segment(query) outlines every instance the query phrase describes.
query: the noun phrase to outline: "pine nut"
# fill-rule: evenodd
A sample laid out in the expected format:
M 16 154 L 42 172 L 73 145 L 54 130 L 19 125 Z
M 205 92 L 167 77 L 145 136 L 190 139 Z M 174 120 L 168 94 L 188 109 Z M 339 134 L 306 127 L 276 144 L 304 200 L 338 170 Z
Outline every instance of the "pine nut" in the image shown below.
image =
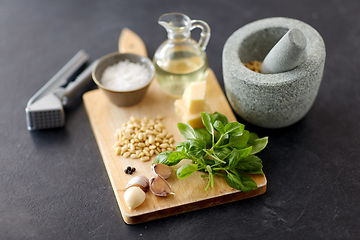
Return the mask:
M 165 148 L 166 149 L 169 145 L 166 143 L 164 143 L 160 145 L 160 148 Z
M 135 131 L 133 129 L 129 128 L 128 127 L 125 131 L 125 133 L 133 133 Z
M 124 133 L 123 137 L 128 140 L 129 139 L 131 139 L 131 135 L 129 133 L 125 132 Z
M 131 116 L 128 122 L 122 124 L 122 127 L 116 129 L 114 134 L 116 141 L 112 148 L 115 152 L 116 155 L 121 155 L 127 158 L 130 157 L 134 159 L 139 158 L 145 158 L 145 160 L 149 160 L 154 154 L 158 154 L 169 149 L 174 149 L 170 147 L 174 141 L 166 137 L 169 136 L 174 136 L 166 131 L 165 127 L 161 121 L 164 116 L 159 116 L 155 119 L 151 119 L 147 117 L 139 118 Z
M 164 138 L 165 136 L 165 134 L 164 133 L 160 133 L 155 136 L 158 138 Z
M 135 150 L 135 147 L 131 142 L 130 146 L 130 150 L 133 151 Z
M 117 141 L 112 148 L 115 149 L 115 148 L 120 146 L 121 144 L 121 142 L 119 141 Z
M 151 150 L 150 151 L 150 156 L 153 156 L 155 152 L 155 150 L 153 149 Z
M 115 153 L 116 155 L 120 155 L 121 149 L 120 147 L 116 147 L 115 149 Z
M 122 147 L 121 150 L 121 154 L 124 154 L 128 149 L 128 147 L 126 145 Z
M 146 130 L 145 133 L 149 135 L 153 134 L 153 131 L 149 130 Z
M 151 154 L 147 151 L 149 150 L 143 149 L 143 153 L 147 156 L 148 156 Z
M 155 141 L 155 137 L 153 135 L 149 135 L 149 144 L 153 144 Z
M 142 157 L 139 159 L 142 161 L 146 161 L 150 160 L 150 157 L 146 156 Z
M 162 130 L 161 126 L 158 125 L 158 124 L 153 127 L 159 132 L 163 131 Z

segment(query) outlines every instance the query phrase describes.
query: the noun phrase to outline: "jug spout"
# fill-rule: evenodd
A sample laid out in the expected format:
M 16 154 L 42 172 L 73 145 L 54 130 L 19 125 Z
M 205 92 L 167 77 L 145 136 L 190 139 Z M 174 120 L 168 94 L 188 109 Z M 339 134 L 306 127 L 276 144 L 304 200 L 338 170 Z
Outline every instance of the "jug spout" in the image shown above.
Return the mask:
M 168 34 L 168 38 L 171 39 L 175 39 L 186 38 L 190 37 L 191 25 L 191 19 L 187 16 L 185 14 L 179 13 L 166 13 L 168 14 L 164 14 L 159 18 L 158 23 L 165 28 Z

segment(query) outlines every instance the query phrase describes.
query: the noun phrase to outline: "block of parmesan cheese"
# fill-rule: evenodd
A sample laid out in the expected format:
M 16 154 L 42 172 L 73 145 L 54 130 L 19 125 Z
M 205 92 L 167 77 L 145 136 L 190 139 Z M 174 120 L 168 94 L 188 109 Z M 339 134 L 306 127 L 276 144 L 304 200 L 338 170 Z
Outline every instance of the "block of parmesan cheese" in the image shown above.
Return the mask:
M 175 107 L 175 110 L 178 116 L 180 116 L 183 123 L 187 123 L 188 124 L 194 128 L 202 128 L 204 127 L 201 117 L 200 112 L 199 113 L 191 114 L 187 112 L 187 108 L 184 99 L 177 99 L 174 103 Z M 210 107 L 207 105 L 205 105 L 205 107 L 201 112 L 210 112 Z
M 185 102 L 186 112 L 190 114 L 196 114 L 201 112 L 205 110 L 206 104 L 206 81 L 203 81 L 199 82 L 195 82 L 190 84 L 185 90 L 183 96 L 183 98 Z

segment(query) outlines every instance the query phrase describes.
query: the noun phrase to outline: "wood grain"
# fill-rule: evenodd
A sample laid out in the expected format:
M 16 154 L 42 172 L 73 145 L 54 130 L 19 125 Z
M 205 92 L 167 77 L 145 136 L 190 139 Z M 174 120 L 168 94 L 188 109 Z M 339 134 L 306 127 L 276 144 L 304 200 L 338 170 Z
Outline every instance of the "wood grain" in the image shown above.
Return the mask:
M 155 159 L 154 155 L 149 162 L 141 162 L 140 160 L 128 159 L 121 156 L 116 156 L 112 147 L 116 141 L 114 134 L 116 129 L 119 128 L 133 116 L 141 118 L 145 116 L 155 119 L 156 116 L 160 114 L 164 116 L 163 123 L 167 131 L 174 134 L 175 143 L 180 142 L 184 140 L 177 129 L 177 123 L 181 120 L 175 113 L 173 104 L 174 99 L 165 95 L 160 88 L 156 80 L 153 81 L 145 97 L 140 103 L 135 106 L 127 107 L 118 107 L 112 104 L 100 90 L 94 90 L 84 94 L 83 98 L 88 117 L 111 182 L 121 212 L 125 222 L 129 224 L 135 224 L 165 217 L 247 198 L 256 196 L 262 194 L 266 191 L 267 181 L 265 175 L 250 175 L 256 182 L 259 188 L 255 190 L 245 193 L 229 187 L 224 179 L 220 177 L 216 177 L 214 187 L 205 192 L 204 190 L 207 184 L 207 180 L 201 178 L 198 171 L 186 179 L 182 180 L 176 178 L 176 174 L 172 175 L 168 180 L 175 194 L 165 197 L 157 197 L 149 191 L 146 194 L 146 199 L 144 203 L 135 209 L 131 210 L 127 207 L 123 197 L 124 193 L 124 188 L 130 179 L 137 175 L 144 175 L 150 178 L 154 175 L 151 170 L 151 164 Z M 230 122 L 237 121 L 220 86 L 212 70 L 209 68 L 208 82 L 207 89 L 209 97 L 207 101 L 211 107 L 212 112 L 217 111 L 227 116 Z M 128 165 L 137 168 L 136 172 L 132 175 L 125 174 L 124 170 Z M 185 159 L 180 164 L 173 167 L 175 173 L 177 168 L 186 163 Z

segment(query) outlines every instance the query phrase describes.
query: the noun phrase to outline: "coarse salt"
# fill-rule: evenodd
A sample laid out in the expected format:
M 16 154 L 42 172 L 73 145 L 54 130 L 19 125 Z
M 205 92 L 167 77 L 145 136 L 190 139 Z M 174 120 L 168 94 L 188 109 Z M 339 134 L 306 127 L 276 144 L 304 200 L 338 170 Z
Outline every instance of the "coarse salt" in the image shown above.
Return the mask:
M 107 67 L 104 71 L 101 80 L 101 84 L 105 87 L 112 90 L 119 91 L 130 91 L 138 89 L 143 87 L 147 85 L 151 80 L 150 76 L 150 72 L 147 67 L 142 64 L 131 62 L 127 59 Z

